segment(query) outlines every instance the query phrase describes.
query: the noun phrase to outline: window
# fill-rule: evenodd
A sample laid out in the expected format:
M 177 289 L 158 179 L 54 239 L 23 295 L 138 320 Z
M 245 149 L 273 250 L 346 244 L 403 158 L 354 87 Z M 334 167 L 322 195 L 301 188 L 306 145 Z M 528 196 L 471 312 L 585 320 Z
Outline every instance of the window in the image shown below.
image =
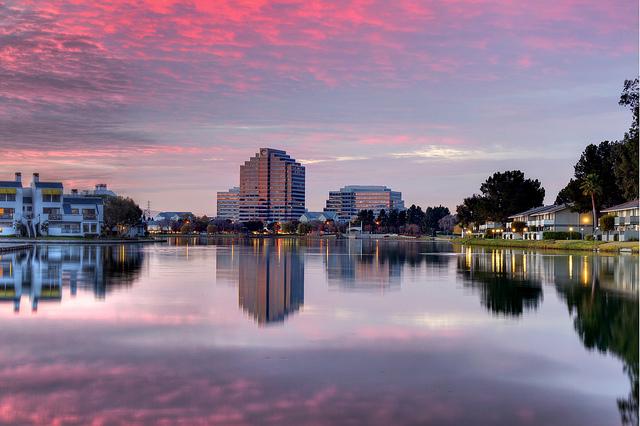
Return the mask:
M 16 209 L 10 208 L 0 208 L 0 217 L 13 217 L 15 210 Z
M 42 201 L 45 202 L 52 202 L 56 203 L 60 202 L 61 198 L 62 197 L 58 194 L 43 194 L 42 197 Z
M 47 207 L 43 208 L 43 213 L 46 214 L 59 214 L 60 212 L 58 208 L 45 208 Z
M 16 200 L 16 194 L 8 194 L 0 193 L 0 202 L 15 202 Z

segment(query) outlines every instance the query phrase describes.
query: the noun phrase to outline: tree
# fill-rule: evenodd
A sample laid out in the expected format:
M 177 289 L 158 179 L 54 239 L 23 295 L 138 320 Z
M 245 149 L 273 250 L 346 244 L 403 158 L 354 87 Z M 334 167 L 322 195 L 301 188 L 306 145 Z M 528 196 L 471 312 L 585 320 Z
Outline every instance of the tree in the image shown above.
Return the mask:
M 208 223 L 206 230 L 207 234 L 215 234 L 218 230 L 217 226 L 212 223 L 210 223 L 209 225 Z
M 591 200 L 592 205 L 593 223 L 593 227 L 594 231 L 597 221 L 597 216 L 595 196 L 601 194 L 602 190 L 600 185 L 598 176 L 594 173 L 587 175 L 580 185 L 580 188 L 585 196 L 589 196 Z
M 439 222 L 441 219 L 451 214 L 448 208 L 440 205 L 436 207 L 428 207 L 425 211 L 425 215 L 423 223 L 424 230 L 426 233 L 435 234 L 436 231 L 440 229 Z
M 480 188 L 483 196 L 486 200 L 487 220 L 499 222 L 506 222 L 510 215 L 528 210 L 542 205 L 544 200 L 545 192 L 539 181 L 526 178 L 523 172 L 519 170 L 511 170 L 513 171 L 496 172 L 483 183 Z
M 305 235 L 310 233 L 312 228 L 310 224 L 306 223 L 301 223 L 298 225 L 297 232 L 297 233 L 301 235 Z
M 116 227 L 128 228 L 138 223 L 142 216 L 142 211 L 138 205 L 132 199 L 119 196 L 106 196 L 103 201 L 104 209 L 104 227 L 109 231 Z
M 603 216 L 602 216 L 599 221 L 600 227 L 602 231 L 606 232 L 611 231 L 614 229 L 615 223 L 615 216 L 613 215 L 608 214 Z
M 630 129 L 625 133 L 624 138 L 618 145 L 617 154 L 617 159 L 614 171 L 618 186 L 622 195 L 627 202 L 638 198 L 639 178 L 639 168 L 638 164 L 639 152 L 638 109 L 639 109 L 638 78 L 631 80 L 624 81 L 624 88 L 619 101 L 619 105 L 628 107 L 632 112 L 632 123 Z
M 253 220 L 255 221 L 250 221 L 244 222 L 244 225 L 246 229 L 250 232 L 258 232 L 263 230 L 264 226 L 263 222 L 258 220 Z
M 193 225 L 189 222 L 185 222 L 180 228 L 180 233 L 185 234 L 191 234 L 194 230 L 194 229 Z
M 472 224 L 478 224 L 484 222 L 488 216 L 489 207 L 487 199 L 479 195 L 475 195 L 464 199 L 461 205 L 457 206 L 456 211 L 459 221 L 462 226 L 469 226 Z
M 376 221 L 377 226 L 382 229 L 386 228 L 388 225 L 388 217 L 386 212 L 383 208 L 379 213 L 377 218 Z

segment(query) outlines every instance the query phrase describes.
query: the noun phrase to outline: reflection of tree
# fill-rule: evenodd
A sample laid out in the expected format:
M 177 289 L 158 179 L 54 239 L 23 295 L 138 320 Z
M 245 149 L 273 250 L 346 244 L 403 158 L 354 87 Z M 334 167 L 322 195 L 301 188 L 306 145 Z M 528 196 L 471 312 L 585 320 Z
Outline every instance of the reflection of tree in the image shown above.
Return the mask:
M 143 252 L 141 247 L 136 245 L 120 245 L 118 246 L 107 246 L 103 248 L 102 255 L 102 262 L 104 274 L 104 287 L 126 286 L 130 286 L 139 276 L 143 262 Z
M 639 359 L 638 334 L 639 330 L 638 325 L 639 318 L 637 297 L 632 298 L 626 297 L 600 289 L 598 280 L 595 278 L 591 286 L 564 286 L 558 288 L 559 293 L 565 298 L 570 312 L 574 317 L 574 327 L 585 347 L 591 350 L 596 349 L 603 353 L 611 353 L 622 360 L 624 364 L 624 371 L 628 376 L 631 383 L 631 390 L 627 398 L 618 398 L 618 404 L 623 424 L 630 424 L 634 425 L 638 423 Z
M 512 263 L 507 263 L 506 256 L 492 256 L 490 263 L 487 256 L 476 256 L 472 258 L 467 258 L 460 256 L 458 260 L 458 271 L 463 277 L 465 286 L 469 286 L 479 291 L 482 305 L 494 314 L 508 316 L 521 316 L 525 310 L 537 309 L 543 297 L 541 282 L 528 278 L 519 272 L 517 268 L 510 269 Z M 513 266 L 521 264 L 520 260 L 516 263 L 514 258 Z

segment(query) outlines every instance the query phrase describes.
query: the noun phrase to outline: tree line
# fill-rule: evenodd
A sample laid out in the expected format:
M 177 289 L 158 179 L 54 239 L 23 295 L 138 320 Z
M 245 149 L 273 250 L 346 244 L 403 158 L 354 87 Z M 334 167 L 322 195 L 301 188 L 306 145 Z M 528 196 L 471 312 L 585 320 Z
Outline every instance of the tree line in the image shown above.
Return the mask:
M 632 124 L 621 141 L 601 141 L 598 145 L 589 144 L 584 150 L 574 167 L 574 175 L 563 189 L 558 194 L 555 200 L 555 204 L 569 204 L 574 211 L 583 212 L 592 212 L 594 219 L 593 223 L 597 223 L 597 212 L 603 208 L 638 199 L 639 181 L 638 150 L 638 78 L 631 80 L 626 80 L 618 104 L 628 108 L 632 111 Z M 466 198 L 455 210 L 460 224 L 464 226 L 492 221 L 502 223 L 506 222 L 509 216 L 543 205 L 545 190 L 537 179 L 526 178 L 523 172 L 518 170 L 493 173 L 480 187 L 480 193 Z

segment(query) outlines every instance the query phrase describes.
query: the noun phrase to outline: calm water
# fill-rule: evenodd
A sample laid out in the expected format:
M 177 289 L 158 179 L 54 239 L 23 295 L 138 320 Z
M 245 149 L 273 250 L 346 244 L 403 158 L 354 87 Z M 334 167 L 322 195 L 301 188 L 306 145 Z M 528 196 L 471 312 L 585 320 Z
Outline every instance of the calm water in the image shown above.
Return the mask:
M 207 246 L 185 239 L 152 246 L 47 246 L 1 256 L 0 353 L 0 424 L 269 424 L 618 425 L 638 418 L 638 257 L 551 253 L 515 250 L 488 250 L 424 242 L 300 241 L 291 240 L 209 241 Z

